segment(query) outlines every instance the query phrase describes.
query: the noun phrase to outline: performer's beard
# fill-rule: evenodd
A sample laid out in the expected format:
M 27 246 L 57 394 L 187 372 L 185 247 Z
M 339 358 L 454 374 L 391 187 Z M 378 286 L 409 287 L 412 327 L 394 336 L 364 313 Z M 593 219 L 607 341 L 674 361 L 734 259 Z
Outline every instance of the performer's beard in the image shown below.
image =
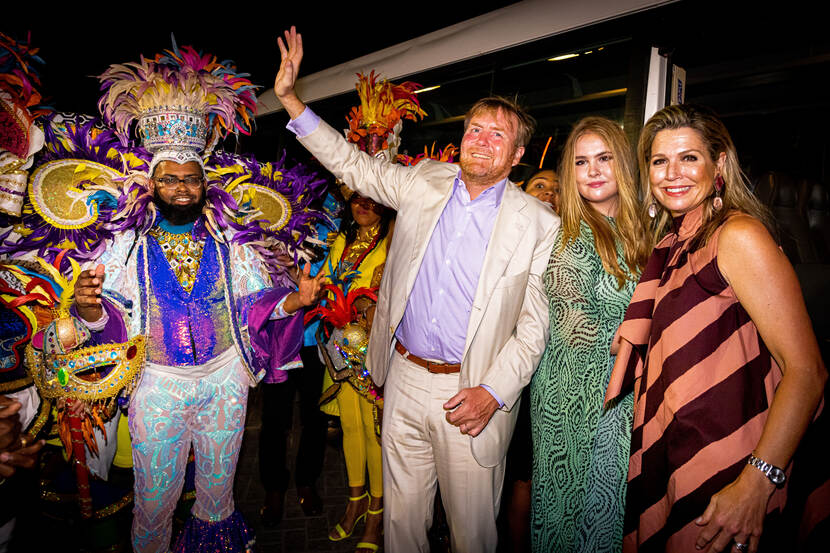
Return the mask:
M 168 203 L 160 197 L 157 189 L 154 192 L 154 203 L 161 214 L 171 225 L 181 225 L 191 223 L 197 220 L 200 216 L 206 204 L 206 194 L 203 192 L 198 202 L 189 205 L 183 206 Z

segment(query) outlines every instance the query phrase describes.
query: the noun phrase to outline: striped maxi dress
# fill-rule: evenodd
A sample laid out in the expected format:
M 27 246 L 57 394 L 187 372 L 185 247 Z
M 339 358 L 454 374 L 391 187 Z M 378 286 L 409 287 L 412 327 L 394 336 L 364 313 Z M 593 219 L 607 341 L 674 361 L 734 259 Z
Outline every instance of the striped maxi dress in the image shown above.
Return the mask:
M 712 496 L 737 478 L 759 439 L 782 372 L 761 339 L 756 328 L 716 266 L 719 228 L 704 246 L 689 252 L 690 241 L 701 226 L 702 206 L 675 220 L 673 230 L 657 245 L 636 288 L 620 331 L 624 340 L 612 374 L 606 401 L 634 386 L 634 415 L 624 531 L 624 551 L 695 551 L 694 544 L 700 529 L 693 521 L 704 512 Z M 780 521 L 787 494 L 784 488 L 776 490 L 770 498 L 762 540 L 775 539 L 776 518 Z

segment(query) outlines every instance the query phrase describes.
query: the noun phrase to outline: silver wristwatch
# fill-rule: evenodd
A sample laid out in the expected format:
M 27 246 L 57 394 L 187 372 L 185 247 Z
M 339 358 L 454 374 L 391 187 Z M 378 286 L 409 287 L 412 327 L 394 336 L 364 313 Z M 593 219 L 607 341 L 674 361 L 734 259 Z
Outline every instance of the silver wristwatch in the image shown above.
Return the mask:
M 748 464 L 753 466 L 763 472 L 776 487 L 780 487 L 786 482 L 786 475 L 782 469 L 764 461 L 753 454 L 751 454 L 747 461 Z

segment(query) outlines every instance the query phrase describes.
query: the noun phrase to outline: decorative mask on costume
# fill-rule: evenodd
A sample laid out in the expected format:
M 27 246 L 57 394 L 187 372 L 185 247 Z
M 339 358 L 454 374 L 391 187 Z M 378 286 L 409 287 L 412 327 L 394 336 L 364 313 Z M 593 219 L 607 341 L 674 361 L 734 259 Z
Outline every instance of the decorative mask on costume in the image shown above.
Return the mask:
M 365 324 L 351 322 L 340 328 L 336 328 L 332 333 L 332 337 L 327 344 L 331 358 L 338 370 L 349 369 L 359 372 L 363 370 L 369 335 Z
M 45 354 L 48 337 L 44 337 L 44 353 L 32 347 L 27 348 L 27 363 L 32 367 L 39 367 L 38 371 L 33 371 L 33 377 L 41 396 L 49 399 L 68 398 L 91 402 L 113 398 L 127 385 L 133 382 L 142 367 L 144 358 L 145 336 L 139 335 L 125 343 L 109 344 L 89 347 L 63 354 L 57 353 Z
M 97 443 L 91 429 L 93 423 L 103 429 L 103 420 L 110 417 L 114 410 L 118 394 L 125 390 L 129 393 L 136 382 L 144 361 L 144 335 L 124 343 L 114 343 L 75 349 L 89 339 L 90 331 L 68 312 L 74 298 L 74 286 L 80 273 L 80 267 L 74 259 L 69 258 L 72 269 L 72 278 L 66 278 L 58 269 L 67 251 L 62 251 L 52 265 L 37 257 L 40 271 L 34 271 L 31 265 L 2 265 L 4 280 L 16 284 L 7 287 L 9 296 L 16 290 L 16 298 L 4 302 L 26 312 L 34 337 L 26 347 L 26 366 L 44 402 L 58 400 L 59 430 L 68 454 L 72 451 L 68 424 L 62 409 L 64 400 L 80 400 L 83 404 L 87 429 L 84 433 L 84 439 L 91 452 L 97 452 Z M 52 314 L 51 320 L 39 321 L 33 310 L 34 306 L 47 307 Z

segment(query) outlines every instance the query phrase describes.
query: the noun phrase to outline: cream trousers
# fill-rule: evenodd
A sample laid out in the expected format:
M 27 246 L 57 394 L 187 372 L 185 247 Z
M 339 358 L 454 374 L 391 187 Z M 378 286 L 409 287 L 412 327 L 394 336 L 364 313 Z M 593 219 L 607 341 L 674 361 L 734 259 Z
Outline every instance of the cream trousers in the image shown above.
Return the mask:
M 429 552 L 427 532 L 432 523 L 434 498 L 439 485 L 450 530 L 453 553 L 495 552 L 497 544 L 496 522 L 504 475 L 504 461 L 495 467 L 486 468 L 479 465 L 472 455 L 469 436 L 461 434 L 459 429 L 447 422 L 443 404 L 458 392 L 460 374 L 432 374 L 394 351 L 385 385 L 382 433 L 385 550 L 393 553 Z

